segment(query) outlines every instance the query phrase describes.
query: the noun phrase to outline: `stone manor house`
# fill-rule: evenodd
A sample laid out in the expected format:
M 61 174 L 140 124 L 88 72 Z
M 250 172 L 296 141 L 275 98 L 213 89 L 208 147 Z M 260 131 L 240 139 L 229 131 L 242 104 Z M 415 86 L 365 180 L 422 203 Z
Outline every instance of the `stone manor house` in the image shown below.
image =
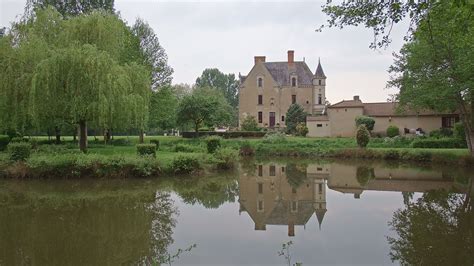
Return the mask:
M 266 62 L 266 56 L 254 56 L 254 65 L 246 77 L 240 75 L 239 100 L 239 125 L 248 116 L 255 117 L 260 127 L 271 128 L 278 128 L 285 127 L 285 116 L 290 105 L 296 103 L 302 106 L 308 114 L 307 118 L 308 136 L 313 137 L 351 137 L 355 135 L 355 117 L 362 115 L 369 116 L 375 119 L 374 134 L 384 135 L 389 125 L 396 125 L 400 130 L 400 134 L 413 134 L 416 129 L 422 129 L 425 133 L 442 128 L 451 128 L 459 119 L 459 115 L 455 113 L 437 113 L 430 111 L 417 112 L 411 111 L 400 112 L 397 108 L 397 103 L 390 102 L 364 103 L 357 95 L 351 100 L 344 100 L 332 105 L 327 104 L 326 97 L 326 82 L 327 78 L 319 61 L 314 74 L 310 69 L 305 61 L 295 61 L 294 51 L 289 50 L 287 62 Z

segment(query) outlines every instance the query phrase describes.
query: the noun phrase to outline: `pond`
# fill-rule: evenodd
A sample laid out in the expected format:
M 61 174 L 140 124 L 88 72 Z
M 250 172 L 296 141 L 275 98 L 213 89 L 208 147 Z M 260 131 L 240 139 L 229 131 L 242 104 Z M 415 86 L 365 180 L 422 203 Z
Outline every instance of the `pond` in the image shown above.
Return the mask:
M 0 180 L 0 265 L 159 265 L 187 265 L 192 264 L 213 265 L 287 265 L 299 262 L 303 265 L 348 264 L 375 265 L 406 264 L 433 265 L 474 265 L 474 215 L 471 198 L 473 192 L 472 173 L 467 169 L 441 168 L 433 165 L 415 166 L 362 161 L 309 161 L 280 159 L 272 161 L 243 161 L 234 171 L 189 178 L 82 180 Z

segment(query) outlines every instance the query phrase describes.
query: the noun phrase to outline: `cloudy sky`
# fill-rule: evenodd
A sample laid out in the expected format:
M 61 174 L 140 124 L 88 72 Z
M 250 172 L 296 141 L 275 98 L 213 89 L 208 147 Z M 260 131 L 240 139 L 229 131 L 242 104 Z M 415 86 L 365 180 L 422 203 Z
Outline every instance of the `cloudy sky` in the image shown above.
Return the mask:
M 375 51 L 368 48 L 369 44 L 373 37 L 371 31 L 363 28 L 327 29 L 320 33 L 314 30 L 327 20 L 321 9 L 322 1 L 232 1 L 228 0 L 206 1 L 120 0 L 116 0 L 116 8 L 124 19 L 132 24 L 138 16 L 144 19 L 153 27 L 169 57 L 169 64 L 175 69 L 173 83 L 193 83 L 205 68 L 215 67 L 226 73 L 241 73 L 245 76 L 253 65 L 253 56 L 258 55 L 265 55 L 268 61 L 286 61 L 288 50 L 295 50 L 295 60 L 305 60 L 314 73 L 319 57 L 327 77 L 327 96 L 331 104 L 358 94 L 364 102 L 383 101 L 397 91 L 384 89 L 389 76 L 387 70 L 392 62 L 392 53 L 400 49 L 406 28 L 399 26 L 395 28 L 393 35 L 393 43 L 386 49 Z M 0 27 L 7 26 L 22 13 L 26 0 L 0 0 Z

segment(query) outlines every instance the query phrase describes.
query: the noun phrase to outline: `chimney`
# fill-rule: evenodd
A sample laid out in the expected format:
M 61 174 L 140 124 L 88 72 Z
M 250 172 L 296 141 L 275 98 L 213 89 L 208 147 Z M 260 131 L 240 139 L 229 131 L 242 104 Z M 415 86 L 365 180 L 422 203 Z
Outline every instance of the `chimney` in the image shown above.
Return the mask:
M 292 50 L 288 50 L 288 64 L 293 64 L 294 62 L 294 51 Z
M 288 227 L 288 236 L 290 237 L 294 237 L 295 235 L 294 228 L 295 230 L 294 225 L 294 223 L 293 222 L 289 222 Z
M 353 98 L 354 101 L 360 101 L 360 97 L 357 95 L 356 94 Z
M 265 63 L 266 57 L 264 56 L 256 56 L 254 57 L 255 63 L 255 64 L 260 63 L 258 62 Z

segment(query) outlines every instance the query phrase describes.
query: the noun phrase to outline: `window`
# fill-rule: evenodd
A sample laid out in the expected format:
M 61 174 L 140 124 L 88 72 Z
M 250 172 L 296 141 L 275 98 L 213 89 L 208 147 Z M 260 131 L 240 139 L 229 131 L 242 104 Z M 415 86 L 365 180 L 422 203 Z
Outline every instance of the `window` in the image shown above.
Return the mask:
M 259 77 L 257 81 L 257 84 L 259 88 L 263 87 L 263 78 Z
M 323 186 L 322 184 L 318 184 L 319 188 L 319 194 L 322 194 Z
M 322 127 L 322 124 L 317 124 L 317 127 Z
M 296 77 L 292 77 L 291 81 L 291 85 L 292 87 L 296 87 L 297 85 L 297 81 Z
M 281 119 L 282 122 L 286 121 L 285 120 L 285 116 L 282 116 Z
M 323 169 L 319 167 L 318 166 L 317 171 L 322 171 Z
M 294 194 L 298 193 L 297 192 L 295 188 L 292 188 L 292 193 Z
M 309 101 L 306 101 L 306 104 L 309 104 Z
M 270 165 L 269 171 L 269 175 L 271 176 L 275 176 L 276 174 L 276 169 L 275 165 Z
M 322 80 L 318 80 L 320 86 L 321 84 L 322 86 Z
M 258 123 L 262 123 L 263 121 L 263 113 L 262 112 L 258 112 Z
M 258 211 L 263 211 L 264 209 L 264 205 L 263 200 L 259 200 L 258 203 Z
M 295 201 L 293 201 L 291 206 L 292 206 L 291 210 L 292 208 L 292 212 L 297 212 L 297 202 Z
M 262 165 L 258 165 L 258 176 L 263 176 L 263 166 Z
M 263 185 L 264 184 L 260 183 L 258 185 L 258 194 L 263 194 Z
M 457 117 L 442 117 L 442 128 L 451 128 L 453 127 L 455 123 L 459 121 L 459 118 Z
M 284 172 L 285 172 L 285 167 L 281 167 L 281 171 Z
M 322 103 L 322 94 L 318 94 L 318 104 L 321 105 Z
M 292 104 L 295 104 L 296 102 L 296 95 L 292 95 Z
M 263 95 L 258 95 L 258 105 L 262 105 L 263 103 Z

